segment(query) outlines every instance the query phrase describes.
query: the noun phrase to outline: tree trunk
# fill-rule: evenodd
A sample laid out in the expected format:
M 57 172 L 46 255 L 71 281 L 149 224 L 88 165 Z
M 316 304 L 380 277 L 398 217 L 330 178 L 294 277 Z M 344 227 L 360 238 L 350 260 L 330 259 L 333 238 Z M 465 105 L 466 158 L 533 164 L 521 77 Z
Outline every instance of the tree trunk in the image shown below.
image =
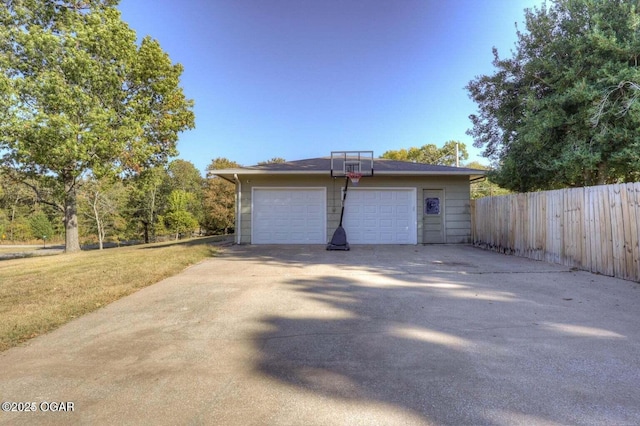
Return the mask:
M 96 224 L 97 231 L 99 243 L 99 250 L 103 250 L 103 242 L 105 234 L 104 228 L 104 224 L 100 218 L 98 206 L 100 193 L 98 191 L 94 191 L 94 197 L 92 203 L 92 207 L 94 215 L 94 219 Z
M 70 182 L 65 182 L 65 198 L 64 213 L 65 235 L 65 253 L 71 253 L 80 251 L 77 212 L 77 195 L 73 180 Z
M 16 207 L 14 204 L 12 207 L 12 210 L 10 222 L 10 230 L 9 228 L 10 234 L 10 240 L 13 241 L 13 233 L 15 214 Z
M 149 243 L 149 223 L 146 221 L 142 221 L 144 228 L 144 243 L 147 244 Z
M 157 241 L 156 239 L 154 223 L 155 197 L 156 199 L 156 189 L 155 186 L 151 192 L 151 204 L 149 214 L 148 226 L 151 228 L 151 232 L 155 243 Z M 147 233 L 145 237 L 148 241 L 148 233 Z M 145 229 L 145 232 L 149 232 L 148 231 L 148 229 Z
M 598 174 L 597 185 L 602 185 L 606 184 L 607 180 L 607 172 L 608 168 L 606 162 L 603 162 L 598 164 Z

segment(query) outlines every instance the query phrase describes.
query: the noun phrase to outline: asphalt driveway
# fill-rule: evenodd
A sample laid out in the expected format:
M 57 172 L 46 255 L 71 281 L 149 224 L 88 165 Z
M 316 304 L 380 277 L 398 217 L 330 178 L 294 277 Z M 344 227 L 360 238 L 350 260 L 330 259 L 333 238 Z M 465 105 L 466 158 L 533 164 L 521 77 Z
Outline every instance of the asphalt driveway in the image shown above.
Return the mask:
M 1 424 L 222 424 L 227 425 L 518 424 L 640 424 L 640 284 L 571 270 L 560 266 L 506 256 L 466 246 L 354 246 L 351 252 L 328 252 L 317 246 L 232 246 L 218 256 L 68 324 L 58 330 L 0 354 L 0 401 L 33 402 L 37 412 L 0 412 Z

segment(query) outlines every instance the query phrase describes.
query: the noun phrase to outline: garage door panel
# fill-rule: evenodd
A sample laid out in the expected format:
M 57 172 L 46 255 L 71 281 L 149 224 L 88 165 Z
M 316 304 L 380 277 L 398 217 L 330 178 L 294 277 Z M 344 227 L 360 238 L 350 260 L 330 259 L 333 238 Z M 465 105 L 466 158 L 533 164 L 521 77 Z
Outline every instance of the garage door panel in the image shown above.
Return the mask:
M 363 205 L 364 212 L 368 214 L 376 214 L 377 212 L 377 208 L 376 206 L 366 205 L 364 207 Z
M 286 227 L 289 222 L 290 221 L 284 218 L 277 218 L 279 219 L 275 220 L 275 226 L 279 228 L 283 228 Z
M 297 218 L 293 218 L 291 221 L 291 225 L 295 228 L 300 228 L 305 226 L 306 222 L 304 219 Z
M 379 210 L 380 214 L 393 214 L 394 210 L 394 206 L 381 205 Z
M 388 232 L 381 232 L 380 235 L 379 243 L 391 244 L 395 242 L 395 237 L 394 233 Z
M 345 205 L 345 216 L 343 224 L 347 233 L 348 241 L 353 244 L 417 244 L 416 215 L 416 197 L 415 190 L 409 189 L 363 189 L 355 188 L 349 190 Z
M 379 221 L 379 225 L 381 229 L 389 228 L 393 228 L 393 220 L 387 219 L 382 219 Z
M 374 228 L 376 225 L 376 220 L 374 219 L 365 219 L 364 221 L 363 219 L 363 224 L 365 227 Z
M 326 244 L 326 193 L 324 188 L 254 188 L 253 193 L 252 220 L 252 244 Z

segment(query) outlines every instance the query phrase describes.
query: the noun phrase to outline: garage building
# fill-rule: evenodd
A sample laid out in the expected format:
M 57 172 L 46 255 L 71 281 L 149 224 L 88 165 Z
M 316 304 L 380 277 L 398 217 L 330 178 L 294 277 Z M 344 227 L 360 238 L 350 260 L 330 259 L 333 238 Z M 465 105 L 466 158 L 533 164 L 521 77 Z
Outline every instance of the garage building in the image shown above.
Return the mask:
M 350 183 L 347 192 L 343 222 L 350 244 L 418 244 L 471 243 L 470 182 L 484 177 L 484 171 L 480 170 L 417 163 L 376 158 L 373 176 L 361 178 L 357 186 Z M 236 243 L 241 244 L 327 244 L 339 223 L 346 177 L 331 176 L 331 158 L 326 157 L 214 171 L 214 174 L 236 184 Z

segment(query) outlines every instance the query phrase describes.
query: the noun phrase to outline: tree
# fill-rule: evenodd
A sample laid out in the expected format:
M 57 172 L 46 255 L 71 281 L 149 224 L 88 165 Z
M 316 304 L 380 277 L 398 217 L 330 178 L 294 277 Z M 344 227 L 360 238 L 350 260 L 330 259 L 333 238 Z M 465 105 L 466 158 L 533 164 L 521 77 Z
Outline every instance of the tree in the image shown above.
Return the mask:
M 42 212 L 37 212 L 30 216 L 29 221 L 31 228 L 31 234 L 35 237 L 41 239 L 46 243 L 47 238 L 51 239 L 54 232 L 53 226 L 46 214 Z
M 636 179 L 640 170 L 640 107 L 633 101 L 623 115 L 613 104 L 624 105 L 630 90 L 621 90 L 608 96 L 613 88 L 625 89 L 624 81 L 640 82 L 640 15 L 635 2 L 594 0 L 554 0 L 550 6 L 525 10 L 525 31 L 517 33 L 518 40 L 511 58 L 501 59 L 495 47 L 493 64 L 496 70 L 492 75 L 478 76 L 467 85 L 470 96 L 478 105 L 478 113 L 470 116 L 473 127 L 467 132 L 475 138 L 474 146 L 484 148 L 484 155 L 497 163 L 496 182 L 512 190 L 523 191 L 609 183 Z
M 205 219 L 206 227 L 209 232 L 227 234 L 234 228 L 235 220 L 235 184 L 211 173 L 216 170 L 239 167 L 238 163 L 229 160 L 225 158 L 215 158 L 207 168 L 207 175 L 204 196 Z
M 129 224 L 131 233 L 138 236 L 142 234 L 145 243 L 149 243 L 158 233 L 157 230 L 163 230 L 164 226 L 163 221 L 159 217 L 164 211 L 168 194 L 163 192 L 165 189 L 163 184 L 168 178 L 166 168 L 158 166 L 146 169 L 137 175 L 127 180 L 127 184 L 129 188 L 129 199 L 127 205 L 127 214 L 130 219 Z M 139 225 L 142 225 L 142 229 L 139 229 Z
M 203 180 L 199 170 L 189 161 L 177 159 L 170 162 L 167 168 L 167 178 L 169 186 L 174 190 L 178 188 L 187 192 L 196 194 L 202 190 Z
M 54 196 L 47 199 L 39 193 L 41 200 L 57 207 L 64 215 L 66 252 L 79 251 L 77 212 L 77 191 L 85 176 L 91 173 L 98 177 L 123 173 L 135 173 L 157 164 L 165 164 L 168 157 L 176 155 L 176 144 L 178 133 L 194 126 L 193 102 L 186 99 L 179 84 L 182 66 L 173 63 L 157 42 L 146 36 L 138 46 L 135 33 L 121 19 L 116 0 L 13 0 L 0 6 L 0 148 L 4 167 L 13 171 L 20 179 L 37 178 L 41 187 L 49 188 Z
M 440 156 L 434 164 L 437 164 L 451 166 L 457 166 L 468 159 L 468 153 L 465 144 L 461 142 L 450 140 L 444 144 L 442 148 L 440 148 L 439 153 Z
M 5 222 L 3 234 L 10 240 L 14 240 L 14 229 L 18 219 L 27 217 L 33 210 L 36 203 L 33 194 L 27 186 L 13 180 L 9 174 L 0 174 L 0 189 L 1 187 L 0 208 L 5 210 L 3 223 Z
M 465 143 L 452 140 L 447 142 L 440 148 L 433 144 L 424 145 L 420 148 L 412 147 L 408 149 L 392 150 L 384 152 L 381 157 L 382 158 L 404 161 L 412 161 L 420 163 L 439 165 L 454 166 L 457 164 L 456 157 L 456 148 L 458 152 L 458 162 L 468 159 L 468 154 Z
M 484 179 L 477 181 L 471 183 L 471 198 L 474 199 L 490 196 L 506 195 L 512 192 L 499 186 L 492 181 L 492 172 L 490 168 L 478 162 L 474 161 L 465 165 L 465 167 L 481 170 L 485 170 L 489 171 L 488 176 Z
M 9 230 L 10 224 L 10 223 L 6 214 L 3 210 L 0 210 L 0 242 L 2 242 L 7 239 L 7 231 Z
M 258 166 L 259 165 L 277 164 L 286 163 L 286 161 L 284 158 L 278 157 L 274 157 L 271 159 L 266 161 L 258 162 Z
M 180 236 L 181 234 L 193 231 L 198 225 L 197 221 L 187 209 L 189 204 L 192 201 L 193 195 L 183 190 L 173 190 L 169 197 L 169 205 L 168 210 L 164 218 L 168 227 L 175 235 L 176 241 Z
M 106 178 L 98 179 L 92 176 L 84 182 L 80 190 L 78 196 L 80 202 L 80 207 L 79 211 L 87 218 L 90 224 L 88 228 L 92 229 L 95 234 L 98 238 L 99 249 L 102 250 L 104 246 L 104 241 L 109 234 L 116 234 L 124 228 L 123 217 L 122 219 L 123 206 L 127 195 L 126 190 L 121 180 L 117 179 Z
M 619 119 L 626 118 L 632 123 L 637 123 L 640 112 L 638 101 L 640 97 L 640 77 L 637 82 L 627 81 L 622 81 L 614 88 L 607 92 L 600 102 L 595 112 L 591 118 L 591 123 L 597 130 L 615 140 L 629 140 L 628 146 L 624 147 L 621 153 L 616 155 L 618 161 L 611 165 L 616 172 L 625 182 L 635 182 L 640 181 L 640 152 L 637 138 L 628 138 L 635 135 L 631 129 L 619 125 Z M 628 139 L 636 139 L 632 141 Z
M 176 159 L 169 163 L 167 170 L 166 187 L 167 185 L 166 193 L 169 194 L 174 190 L 182 190 L 192 195 L 186 209 L 194 216 L 200 225 L 204 226 L 204 210 L 203 203 L 204 181 L 200 172 L 193 163 L 180 159 Z
M 11 224 L 11 235 L 10 239 L 13 241 L 21 241 L 23 242 L 31 240 L 34 236 L 32 233 L 32 228 L 29 220 L 27 216 L 23 216 L 14 219 Z

